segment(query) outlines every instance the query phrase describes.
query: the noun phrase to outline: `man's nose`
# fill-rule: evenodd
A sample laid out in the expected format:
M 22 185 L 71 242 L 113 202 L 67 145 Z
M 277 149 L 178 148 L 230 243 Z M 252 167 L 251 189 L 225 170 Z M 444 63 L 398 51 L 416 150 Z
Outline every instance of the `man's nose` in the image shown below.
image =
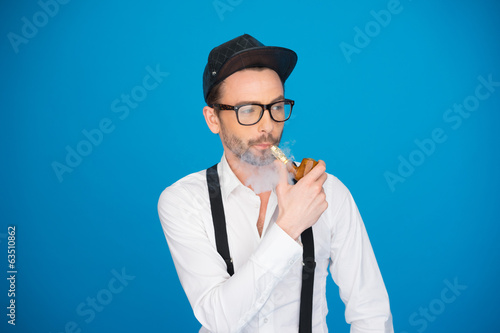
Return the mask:
M 261 119 L 258 123 L 258 128 L 259 132 L 264 132 L 269 133 L 273 130 L 275 125 L 275 121 L 271 118 L 270 111 L 267 109 L 265 109 Z

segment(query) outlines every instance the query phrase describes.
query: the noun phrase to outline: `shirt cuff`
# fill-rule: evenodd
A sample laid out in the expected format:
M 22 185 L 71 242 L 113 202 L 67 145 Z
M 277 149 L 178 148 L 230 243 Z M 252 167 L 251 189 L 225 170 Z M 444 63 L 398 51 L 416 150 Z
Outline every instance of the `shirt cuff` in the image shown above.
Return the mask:
M 289 270 L 302 256 L 303 251 L 302 247 L 277 225 L 273 224 L 263 238 L 259 246 L 253 256 L 253 260 L 259 265 L 277 277 L 283 277 Z

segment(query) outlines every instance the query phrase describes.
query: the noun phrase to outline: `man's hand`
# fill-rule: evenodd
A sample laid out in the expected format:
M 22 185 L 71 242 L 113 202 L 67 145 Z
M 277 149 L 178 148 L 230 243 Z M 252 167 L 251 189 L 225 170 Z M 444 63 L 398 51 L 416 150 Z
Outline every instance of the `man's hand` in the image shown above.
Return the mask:
M 325 162 L 320 160 L 319 162 L 310 172 L 294 185 L 288 184 L 288 172 L 282 162 L 276 161 L 280 176 L 280 180 L 276 188 L 279 210 L 279 215 L 276 223 L 288 234 L 294 239 L 297 240 L 301 233 L 306 229 L 315 224 L 321 215 L 327 208 L 326 196 L 323 189 L 323 185 L 327 178 Z

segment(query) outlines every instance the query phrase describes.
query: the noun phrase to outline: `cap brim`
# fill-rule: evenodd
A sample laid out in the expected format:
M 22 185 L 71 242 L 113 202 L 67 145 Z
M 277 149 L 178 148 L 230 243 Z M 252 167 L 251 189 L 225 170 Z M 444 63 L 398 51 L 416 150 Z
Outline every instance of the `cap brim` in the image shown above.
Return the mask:
M 297 54 L 293 51 L 286 48 L 278 47 L 262 46 L 241 51 L 237 53 L 223 64 L 218 74 L 218 80 L 212 86 L 222 81 L 234 73 L 246 68 L 259 67 L 266 67 L 274 70 L 279 76 L 282 82 L 284 83 L 293 70 L 297 62 Z

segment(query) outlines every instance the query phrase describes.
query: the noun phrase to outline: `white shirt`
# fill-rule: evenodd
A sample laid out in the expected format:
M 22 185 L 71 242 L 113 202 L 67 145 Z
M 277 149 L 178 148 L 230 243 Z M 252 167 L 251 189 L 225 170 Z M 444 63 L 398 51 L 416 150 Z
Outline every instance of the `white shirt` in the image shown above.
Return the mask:
M 230 254 L 233 260 L 235 274 L 230 278 L 225 262 L 217 252 L 205 170 L 188 175 L 164 190 L 158 202 L 159 216 L 178 275 L 196 317 L 203 326 L 200 332 L 298 332 L 302 265 L 302 246 L 275 224 L 278 214 L 277 196 L 273 190 L 269 199 L 261 238 L 256 227 L 260 208 L 260 197 L 238 180 L 223 155 L 218 170 L 225 213 Z M 314 278 L 313 313 L 312 318 L 313 332 L 328 332 L 326 317 L 328 311 L 325 290 L 328 267 L 340 291 L 340 296 L 346 306 L 345 316 L 352 333 L 393 332 L 392 321 L 388 296 L 367 233 L 354 201 L 347 188 L 335 176 L 329 175 L 324 185 L 328 207 L 313 227 L 316 266 Z

